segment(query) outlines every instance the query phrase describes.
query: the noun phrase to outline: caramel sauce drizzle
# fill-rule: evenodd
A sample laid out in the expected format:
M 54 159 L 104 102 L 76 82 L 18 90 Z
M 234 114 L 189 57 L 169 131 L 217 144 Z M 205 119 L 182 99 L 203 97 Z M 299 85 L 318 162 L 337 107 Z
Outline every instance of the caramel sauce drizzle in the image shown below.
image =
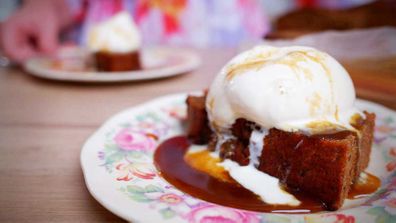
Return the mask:
M 311 129 L 311 134 L 317 134 L 321 133 L 332 132 L 338 130 L 345 130 L 346 128 L 340 125 L 327 121 L 312 121 L 305 126 L 310 129 Z
M 348 199 L 358 199 L 366 197 L 373 193 L 381 186 L 381 182 L 379 178 L 369 173 L 365 172 L 359 176 L 359 177 L 357 181 L 353 184 L 351 189 L 348 194 Z
M 209 97 L 211 98 L 208 98 L 208 108 L 209 110 L 213 110 L 215 101 L 213 97 Z
M 259 70 L 264 66 L 268 64 L 282 64 L 287 66 L 291 68 L 297 76 L 301 71 L 307 79 L 312 80 L 313 76 L 312 72 L 307 68 L 301 66 L 297 63 L 303 62 L 307 62 L 309 60 L 313 61 L 321 65 L 321 66 L 328 78 L 329 82 L 331 86 L 331 100 L 333 105 L 335 99 L 333 89 L 333 79 L 330 71 L 325 62 L 326 58 L 326 54 L 323 54 L 312 51 L 304 52 L 306 51 L 296 51 L 288 53 L 285 57 L 274 59 L 268 59 L 275 53 L 271 51 L 266 54 L 260 54 L 253 58 L 247 59 L 243 63 L 230 65 L 227 72 L 226 78 L 229 82 L 235 77 L 243 73 L 248 70 Z M 314 114 L 316 110 L 320 107 L 320 101 L 316 100 L 318 97 L 315 95 L 311 104 L 310 113 Z M 338 120 L 338 109 L 337 107 L 334 113 L 335 118 Z M 330 105 L 326 110 L 331 111 Z M 299 76 L 296 77 L 299 79 Z
M 226 78 L 229 81 L 233 79 L 236 76 L 248 70 L 256 70 L 256 71 L 262 68 L 267 62 L 266 60 L 258 60 L 254 61 L 250 61 L 242 64 L 233 65 L 232 64 L 228 70 Z
M 240 74 L 247 70 L 251 70 L 254 69 L 258 70 L 268 63 L 275 64 L 282 64 L 287 66 L 294 70 L 297 74 L 300 70 L 304 74 L 306 78 L 312 80 L 313 76 L 312 72 L 307 68 L 299 66 L 298 63 L 303 62 L 310 60 L 314 61 L 320 64 L 325 71 L 328 76 L 331 77 L 330 71 L 327 67 L 324 62 L 324 57 L 318 53 L 315 53 L 315 56 L 309 55 L 309 52 L 299 51 L 289 52 L 285 57 L 274 59 L 269 59 L 273 52 L 266 54 L 262 55 L 258 55 L 252 59 L 246 59 L 243 63 L 230 65 L 228 69 L 226 78 L 229 80 L 233 79 L 235 76 Z M 313 54 L 314 52 L 309 51 Z
M 215 178 L 225 182 L 235 183 L 235 182 L 230 176 L 228 172 L 221 166 L 217 164 L 221 162 L 221 161 L 219 157 L 215 157 L 211 156 L 209 151 L 207 150 L 202 150 L 204 151 L 194 152 L 189 152 L 185 153 L 184 158 L 185 162 L 190 166 L 195 169 L 203 172 Z
M 307 100 L 309 104 L 309 112 L 311 116 L 314 116 L 317 112 L 320 107 L 320 104 L 322 99 L 319 93 L 315 92 L 312 97 Z
M 297 206 L 277 205 L 273 205 L 265 203 L 256 195 L 236 183 L 222 167 L 218 165 L 220 158 L 212 156 L 207 150 L 193 153 L 187 153 L 190 144 L 185 137 L 179 136 L 168 140 L 162 143 L 156 151 L 154 158 L 155 164 L 162 177 L 177 188 L 190 195 L 207 201 L 222 205 L 246 210 L 279 213 L 314 213 L 326 210 L 321 202 L 310 197 L 298 191 L 291 191 L 286 186 L 285 190 L 294 195 L 297 199 L 301 201 L 301 205 Z M 380 180 L 376 177 L 365 172 L 352 187 L 348 195 L 348 199 L 358 199 L 367 196 L 377 190 L 380 185 Z

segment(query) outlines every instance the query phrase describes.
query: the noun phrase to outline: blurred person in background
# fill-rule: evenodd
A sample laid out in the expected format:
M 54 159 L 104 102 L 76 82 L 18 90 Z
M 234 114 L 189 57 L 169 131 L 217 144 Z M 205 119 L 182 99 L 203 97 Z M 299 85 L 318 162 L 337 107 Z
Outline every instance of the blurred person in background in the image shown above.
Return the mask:
M 2 23 L 0 35 L 1 47 L 5 55 L 17 62 L 22 62 L 29 58 L 44 54 L 53 54 L 63 41 L 71 41 L 83 45 L 87 31 L 92 25 L 105 19 L 121 11 L 127 11 L 132 15 L 142 34 L 144 44 L 169 44 L 186 45 L 198 47 L 221 46 L 234 46 L 240 42 L 260 38 L 270 29 L 259 0 L 229 0 L 225 1 L 205 0 L 89 0 L 25 0 L 15 12 Z

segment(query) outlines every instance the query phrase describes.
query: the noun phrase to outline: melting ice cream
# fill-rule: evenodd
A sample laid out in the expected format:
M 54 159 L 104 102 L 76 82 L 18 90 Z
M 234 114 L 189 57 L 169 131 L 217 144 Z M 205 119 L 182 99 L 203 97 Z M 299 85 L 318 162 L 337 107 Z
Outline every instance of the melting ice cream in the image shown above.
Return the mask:
M 300 203 L 294 196 L 282 190 L 278 179 L 256 169 L 263 146 L 263 139 L 270 128 L 276 128 L 287 132 L 302 131 L 308 134 L 322 131 L 328 128 L 345 129 L 353 130 L 350 121 L 353 115 L 360 112 L 354 107 L 355 95 L 354 87 L 350 77 L 344 68 L 333 58 L 329 55 L 313 48 L 297 46 L 279 48 L 267 46 L 259 46 L 238 55 L 225 65 L 215 79 L 209 90 L 206 102 L 206 108 L 211 126 L 218 137 L 220 144 L 230 137 L 229 131 L 232 125 L 239 117 L 256 123 L 261 128 L 253 130 L 249 143 L 250 161 L 249 166 L 240 166 L 236 163 L 226 159 L 221 164 L 229 173 L 232 178 L 247 189 L 257 194 L 266 202 L 272 204 L 281 204 L 296 205 Z
M 121 53 L 125 53 L 138 50 L 141 44 L 141 37 L 138 29 L 136 25 L 130 15 L 126 12 L 120 12 L 114 16 L 109 19 L 95 25 L 89 30 L 87 37 L 87 46 L 91 51 L 95 52 L 99 51 L 108 52 Z
M 353 84 L 346 70 L 330 55 L 312 48 L 295 46 L 278 48 L 267 46 L 258 46 L 235 57 L 222 69 L 215 79 L 209 90 L 207 103 L 206 105 L 209 119 L 215 128 L 228 130 L 237 118 L 243 118 L 256 123 L 267 129 L 274 127 L 286 131 L 304 130 L 308 132 L 317 127 L 325 127 L 331 124 L 348 129 L 352 129 L 349 123 L 351 116 L 358 112 L 354 107 L 355 93 Z

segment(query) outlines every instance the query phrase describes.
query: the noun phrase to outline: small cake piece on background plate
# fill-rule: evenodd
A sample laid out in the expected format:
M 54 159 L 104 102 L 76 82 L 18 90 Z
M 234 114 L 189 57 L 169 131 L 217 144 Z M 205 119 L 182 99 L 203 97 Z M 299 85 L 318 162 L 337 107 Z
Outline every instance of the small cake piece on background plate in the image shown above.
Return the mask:
M 96 68 L 100 71 L 129 71 L 142 69 L 140 55 L 139 51 L 141 47 L 141 35 L 136 25 L 130 15 L 126 12 L 121 12 L 106 20 L 95 25 L 88 31 L 87 40 L 86 44 L 89 50 L 93 52 L 95 60 Z

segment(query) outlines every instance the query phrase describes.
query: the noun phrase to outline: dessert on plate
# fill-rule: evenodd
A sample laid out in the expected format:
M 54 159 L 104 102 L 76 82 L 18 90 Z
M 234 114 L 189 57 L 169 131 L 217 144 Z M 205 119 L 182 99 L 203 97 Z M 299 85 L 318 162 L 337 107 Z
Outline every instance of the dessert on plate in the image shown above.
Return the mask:
M 207 92 L 202 96 L 190 95 L 187 99 L 187 136 L 195 144 L 206 145 L 205 149 L 213 156 L 217 156 L 221 162 L 216 165 L 227 171 L 230 178 L 260 197 L 264 202 L 275 205 L 299 206 L 300 202 L 290 191 L 298 191 L 322 202 L 326 210 L 336 210 L 340 208 L 358 179 L 367 178 L 367 174 L 362 172 L 367 168 L 369 161 L 375 121 L 375 114 L 359 110 L 354 106 L 355 92 L 351 79 L 346 70 L 331 56 L 313 48 L 297 46 L 276 48 L 268 46 L 258 46 L 236 56 L 222 68 Z M 196 151 L 187 151 L 186 155 L 188 162 L 195 164 L 191 159 Z M 193 167 L 217 176 L 201 164 Z M 286 191 L 285 187 L 291 189 Z
M 89 30 L 87 37 L 87 46 L 92 53 L 93 51 L 96 68 L 100 71 L 125 71 L 138 70 L 142 68 L 139 52 L 141 44 L 141 37 L 137 27 L 130 15 L 126 12 L 120 12 L 109 19 L 95 25 Z

